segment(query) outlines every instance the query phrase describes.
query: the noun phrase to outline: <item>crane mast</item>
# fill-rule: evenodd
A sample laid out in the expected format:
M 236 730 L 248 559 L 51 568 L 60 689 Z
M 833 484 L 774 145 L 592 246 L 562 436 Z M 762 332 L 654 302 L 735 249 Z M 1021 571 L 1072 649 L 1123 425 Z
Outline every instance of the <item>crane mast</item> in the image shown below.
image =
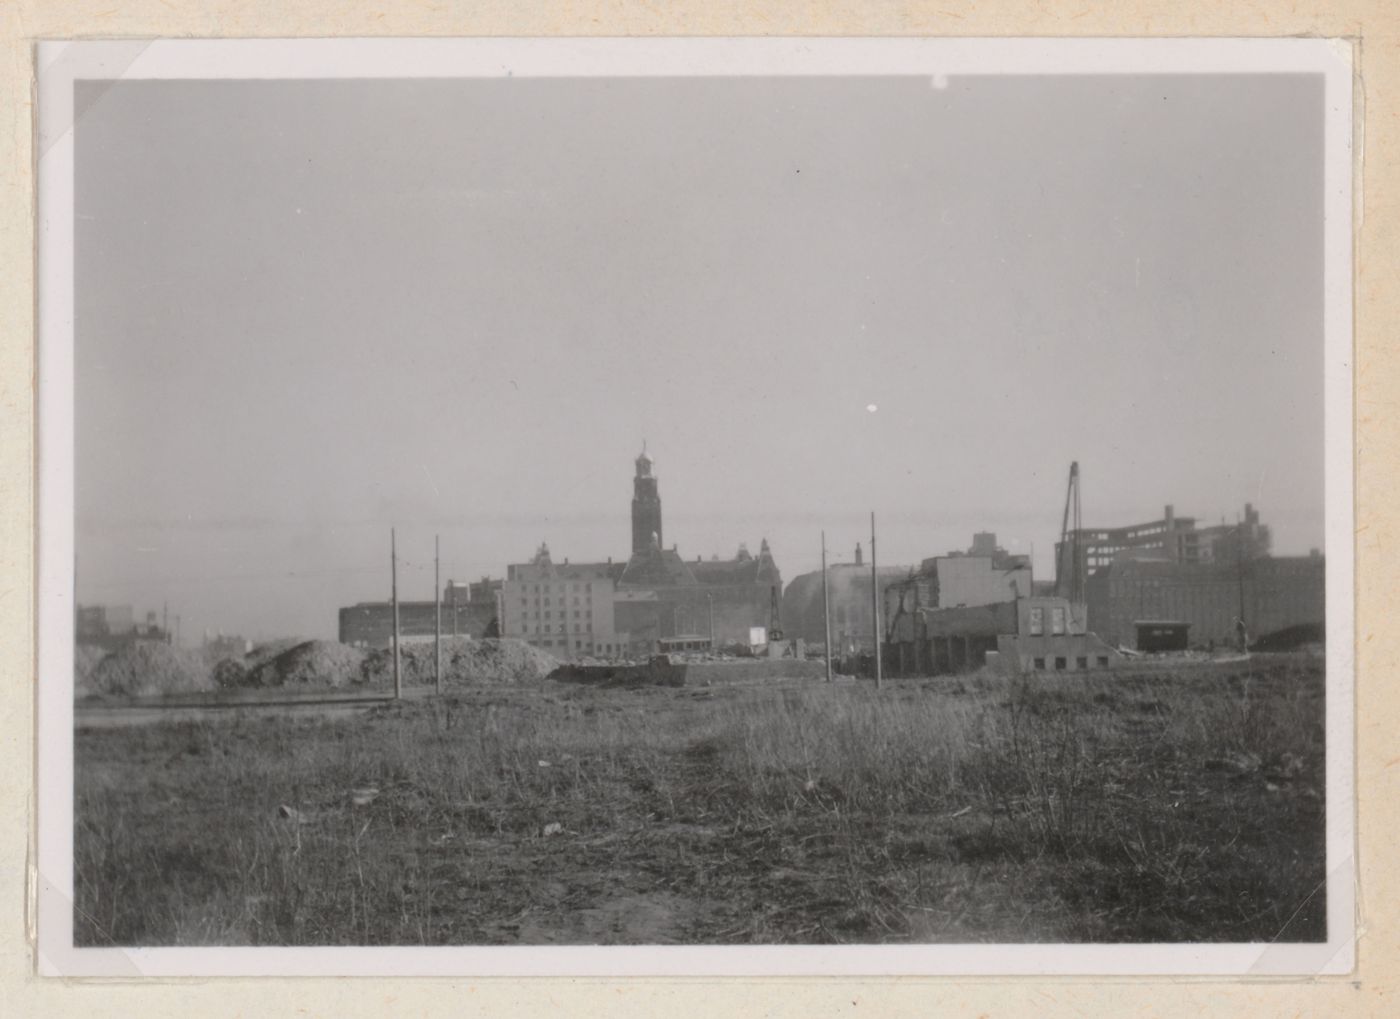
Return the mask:
M 1084 568 L 1080 546 L 1082 525 L 1080 495 L 1079 468 L 1076 460 L 1070 467 L 1056 567 L 1056 595 L 1068 598 L 1073 604 L 1085 601 Z

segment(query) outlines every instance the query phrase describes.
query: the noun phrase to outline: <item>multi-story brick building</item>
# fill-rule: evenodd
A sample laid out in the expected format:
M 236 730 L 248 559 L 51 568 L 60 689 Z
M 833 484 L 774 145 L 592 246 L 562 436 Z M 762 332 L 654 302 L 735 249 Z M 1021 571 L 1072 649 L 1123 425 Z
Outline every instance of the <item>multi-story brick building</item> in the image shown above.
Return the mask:
M 616 632 L 614 617 L 615 578 L 622 566 L 611 563 L 553 563 L 547 544 L 542 544 L 529 563 L 510 565 L 498 596 L 501 636 L 521 639 L 563 658 L 586 656 L 619 656 L 627 651 L 628 636 Z

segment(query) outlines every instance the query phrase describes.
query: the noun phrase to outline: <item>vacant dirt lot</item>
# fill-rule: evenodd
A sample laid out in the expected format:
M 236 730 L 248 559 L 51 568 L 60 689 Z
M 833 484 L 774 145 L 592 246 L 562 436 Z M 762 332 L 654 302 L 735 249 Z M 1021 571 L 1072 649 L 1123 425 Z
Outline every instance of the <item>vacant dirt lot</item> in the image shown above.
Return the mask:
M 559 684 L 468 690 L 341 720 L 251 719 L 84 731 L 76 734 L 76 936 L 80 944 L 522 944 L 1316 940 L 1325 937 L 1322 664 L 1318 658 L 1276 656 L 1165 673 L 1065 675 L 1021 681 L 985 676 L 899 681 L 876 693 L 870 685 L 806 680 L 701 688 L 599 689 Z

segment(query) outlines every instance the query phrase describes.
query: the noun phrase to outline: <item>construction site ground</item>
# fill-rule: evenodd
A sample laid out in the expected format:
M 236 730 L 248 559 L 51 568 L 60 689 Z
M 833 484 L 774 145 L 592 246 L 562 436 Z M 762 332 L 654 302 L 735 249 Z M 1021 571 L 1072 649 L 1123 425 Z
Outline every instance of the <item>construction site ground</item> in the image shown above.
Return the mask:
M 75 933 L 87 945 L 550 944 L 716 944 L 1030 941 L 1308 941 L 1325 932 L 1322 664 L 1315 656 L 1273 655 L 1233 664 L 1015 678 L 979 674 L 885 683 L 783 679 L 702 686 L 611 688 L 544 681 L 473 687 L 334 717 L 228 715 L 130 727 L 82 729 L 75 734 Z

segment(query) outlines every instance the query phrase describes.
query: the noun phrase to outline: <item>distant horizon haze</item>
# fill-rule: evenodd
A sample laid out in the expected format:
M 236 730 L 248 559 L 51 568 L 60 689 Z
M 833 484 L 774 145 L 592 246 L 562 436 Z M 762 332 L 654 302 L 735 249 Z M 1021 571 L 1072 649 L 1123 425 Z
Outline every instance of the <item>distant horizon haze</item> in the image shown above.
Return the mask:
M 500 575 L 546 540 L 557 561 L 623 560 L 629 551 L 632 462 L 645 440 L 659 478 L 667 543 L 691 560 L 769 541 L 785 581 L 819 567 L 822 529 L 832 561 L 849 561 L 877 513 L 881 565 L 909 564 L 968 545 L 984 529 L 1050 579 L 1070 461 L 1081 463 L 1084 526 L 1117 527 L 1159 518 L 1165 504 L 1209 527 L 1256 506 L 1281 556 L 1323 547 L 1322 80 L 1317 75 L 1264 74 L 948 78 L 752 78 L 80 82 L 75 164 L 76 575 L 78 601 L 179 614 L 184 644 L 209 632 L 334 638 L 339 607 L 389 597 L 389 527 L 398 528 L 401 598 L 432 599 L 434 534 L 442 535 L 442 582 Z

